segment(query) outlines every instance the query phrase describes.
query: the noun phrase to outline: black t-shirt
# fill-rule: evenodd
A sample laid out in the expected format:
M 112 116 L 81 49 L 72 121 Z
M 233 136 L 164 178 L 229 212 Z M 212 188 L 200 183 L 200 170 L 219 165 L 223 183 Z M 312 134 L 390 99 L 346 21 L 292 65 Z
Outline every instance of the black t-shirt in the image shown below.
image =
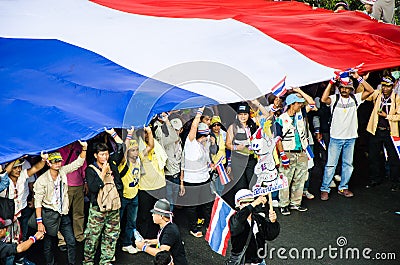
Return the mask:
M 175 265 L 188 265 L 187 261 L 184 248 L 183 242 L 182 242 L 179 229 L 177 225 L 173 223 L 168 223 L 162 230 L 159 238 L 159 242 L 160 246 L 162 245 L 166 245 L 170 246 L 170 251 L 172 255 L 174 262 Z
M 12 256 L 17 254 L 17 244 L 11 244 L 0 241 L 0 259 L 6 258 L 7 257 Z
M 387 114 L 388 114 L 391 107 L 391 99 L 390 97 L 385 101 L 383 98 L 382 101 L 380 108 L 381 111 L 386 113 Z M 385 118 L 381 116 L 378 116 L 378 122 L 377 127 L 385 128 L 390 129 L 389 121 Z

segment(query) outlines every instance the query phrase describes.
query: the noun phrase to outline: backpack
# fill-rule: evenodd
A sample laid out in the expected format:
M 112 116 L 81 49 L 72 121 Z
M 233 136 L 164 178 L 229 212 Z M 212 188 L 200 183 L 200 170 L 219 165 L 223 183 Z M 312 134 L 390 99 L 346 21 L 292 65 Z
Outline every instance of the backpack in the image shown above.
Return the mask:
M 338 103 L 340 96 L 339 94 L 336 94 L 336 99 L 332 108 L 331 116 L 330 117 L 328 122 L 329 126 L 331 125 L 333 114 L 336 107 Z M 358 103 L 356 99 L 354 94 L 350 93 L 349 96 L 354 100 L 356 107 L 357 109 L 358 107 Z
M 100 212 L 104 212 L 116 210 L 120 209 L 121 205 L 120 197 L 112 176 L 111 174 L 106 174 L 106 175 L 103 181 L 104 182 L 104 186 L 100 189 L 97 198 L 97 202 L 99 206 Z M 99 175 L 99 178 L 101 176 L 101 172 L 96 166 L 92 165 L 89 166 Z

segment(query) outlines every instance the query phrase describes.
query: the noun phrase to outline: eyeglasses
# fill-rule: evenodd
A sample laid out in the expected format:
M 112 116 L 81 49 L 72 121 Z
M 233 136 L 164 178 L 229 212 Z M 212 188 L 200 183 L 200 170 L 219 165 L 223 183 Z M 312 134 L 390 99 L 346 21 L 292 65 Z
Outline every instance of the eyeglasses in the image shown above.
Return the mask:
M 50 161 L 51 164 L 54 164 L 62 162 L 62 160 L 57 160 L 59 159 Z

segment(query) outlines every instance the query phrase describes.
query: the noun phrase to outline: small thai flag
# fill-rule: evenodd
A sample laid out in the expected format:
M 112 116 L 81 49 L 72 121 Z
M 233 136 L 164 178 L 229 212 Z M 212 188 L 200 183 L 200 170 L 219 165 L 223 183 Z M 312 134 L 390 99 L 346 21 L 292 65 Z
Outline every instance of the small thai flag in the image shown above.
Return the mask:
M 216 195 L 212 210 L 211 217 L 208 229 L 206 234 L 205 239 L 209 244 L 212 250 L 224 256 L 226 255 L 226 253 L 230 236 L 231 236 L 229 226 L 229 219 L 235 212 L 220 196 Z
M 348 71 L 338 72 L 340 71 L 336 71 L 334 72 L 340 79 L 341 83 L 344 83 L 342 84 L 347 85 L 350 81 L 350 75 Z
M 350 73 L 354 72 L 358 72 L 364 64 L 365 63 L 361 63 L 361 64 L 356 66 L 352 68 L 349 68 L 343 71 L 335 71 L 336 76 L 340 77 L 340 81 L 344 84 L 347 85 L 350 81 Z
M 284 95 L 287 91 L 285 84 L 286 76 L 276 84 L 271 90 L 271 91 L 275 96 L 280 97 Z
M 306 152 L 308 159 L 308 160 L 312 160 L 314 157 L 314 155 L 311 147 L 308 145 L 305 151 L 306 151 Z
M 400 137 L 396 136 L 391 136 L 391 138 L 395 147 L 397 153 L 400 159 Z
M 326 149 L 326 145 L 323 139 L 322 139 L 318 141 L 323 148 L 325 151 Z
M 231 181 L 228 175 L 222 162 L 222 160 L 226 157 L 222 156 L 219 160 L 216 165 L 216 169 L 219 175 L 220 179 L 222 185 L 225 185 Z

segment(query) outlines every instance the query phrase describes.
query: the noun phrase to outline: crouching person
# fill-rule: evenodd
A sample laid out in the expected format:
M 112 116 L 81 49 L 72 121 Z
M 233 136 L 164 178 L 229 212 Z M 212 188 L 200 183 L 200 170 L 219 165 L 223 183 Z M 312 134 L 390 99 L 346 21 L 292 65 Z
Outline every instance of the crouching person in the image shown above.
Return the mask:
M 230 218 L 231 246 L 232 244 L 231 256 L 227 264 L 254 264 L 265 265 L 265 254 L 266 240 L 270 241 L 276 238 L 279 234 L 280 230 L 280 226 L 276 219 L 276 214 L 274 211 L 270 211 L 268 217 L 264 217 L 261 213 L 256 213 L 254 208 L 258 205 L 267 203 L 267 199 L 263 196 L 260 196 L 256 199 L 254 199 L 253 194 L 249 189 L 240 189 L 235 196 L 235 206 L 238 211 Z
M 153 209 L 151 210 L 153 218 L 153 222 L 158 225 L 159 225 L 160 229 L 157 239 L 148 240 L 140 241 L 137 240 L 135 241 L 137 248 L 153 256 L 162 251 L 168 251 L 171 253 L 174 265 L 188 265 L 187 261 L 184 246 L 180 234 L 178 226 L 172 222 L 172 213 L 170 210 L 170 203 L 165 199 L 159 199 L 155 204 Z M 158 247 L 153 247 L 150 245 L 155 245 Z

